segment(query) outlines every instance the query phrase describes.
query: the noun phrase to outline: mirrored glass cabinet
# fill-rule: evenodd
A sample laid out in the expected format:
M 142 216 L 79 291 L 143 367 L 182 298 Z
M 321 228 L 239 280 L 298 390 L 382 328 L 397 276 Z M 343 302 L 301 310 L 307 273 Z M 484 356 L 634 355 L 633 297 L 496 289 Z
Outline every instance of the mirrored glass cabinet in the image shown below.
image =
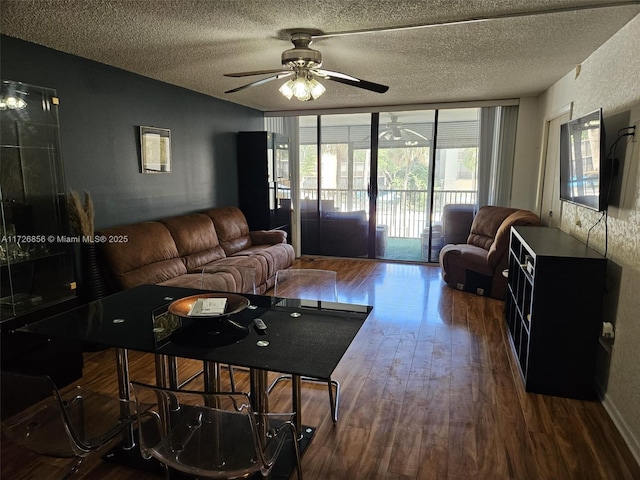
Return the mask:
M 68 236 L 68 220 L 66 211 L 64 177 L 60 149 L 58 114 L 58 99 L 55 90 L 2 79 L 0 101 L 0 183 L 1 216 L 0 231 L 0 318 L 2 322 L 65 302 L 75 297 L 72 238 Z

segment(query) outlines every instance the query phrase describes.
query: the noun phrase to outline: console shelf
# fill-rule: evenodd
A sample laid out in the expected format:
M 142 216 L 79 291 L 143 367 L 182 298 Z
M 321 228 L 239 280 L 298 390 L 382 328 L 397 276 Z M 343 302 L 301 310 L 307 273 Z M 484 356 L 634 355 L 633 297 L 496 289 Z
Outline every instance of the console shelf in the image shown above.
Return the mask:
M 569 235 L 555 228 L 537 227 L 512 227 L 510 241 L 508 287 L 505 304 L 505 316 L 512 348 L 519 365 L 526 391 L 557 396 L 586 399 L 595 397 L 595 379 L 596 357 L 600 330 L 606 265 L 606 258 Z

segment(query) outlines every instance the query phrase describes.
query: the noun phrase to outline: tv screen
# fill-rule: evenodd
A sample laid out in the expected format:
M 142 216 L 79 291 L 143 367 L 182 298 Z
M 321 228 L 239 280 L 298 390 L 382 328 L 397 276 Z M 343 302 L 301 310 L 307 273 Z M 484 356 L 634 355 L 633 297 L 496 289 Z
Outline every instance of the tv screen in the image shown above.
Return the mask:
M 566 201 L 600 211 L 606 210 L 608 198 L 611 170 L 605 159 L 605 148 L 604 127 L 602 119 L 602 110 L 600 109 L 561 125 L 560 142 L 560 199 Z

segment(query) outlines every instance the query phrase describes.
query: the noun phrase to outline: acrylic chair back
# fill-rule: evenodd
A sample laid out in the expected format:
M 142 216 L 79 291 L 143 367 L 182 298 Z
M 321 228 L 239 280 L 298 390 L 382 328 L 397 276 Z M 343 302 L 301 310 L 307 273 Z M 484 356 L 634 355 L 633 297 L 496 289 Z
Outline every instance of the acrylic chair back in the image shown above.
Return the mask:
M 161 388 L 136 382 L 130 382 L 135 398 L 140 446 L 143 457 L 147 459 L 154 457 L 166 466 L 167 478 L 170 478 L 170 468 L 201 478 L 223 479 L 230 478 L 243 478 L 259 471 L 264 477 L 270 473 L 287 437 L 295 438 L 295 429 L 290 420 L 291 415 L 279 416 L 279 424 L 271 430 L 269 437 L 261 437 L 259 425 L 268 417 L 255 415 L 251 408 L 248 395 L 243 393 L 209 393 Z M 296 443 L 295 447 L 296 459 L 300 460 Z M 301 471 L 297 462 L 298 474 L 301 479 Z
M 44 375 L 34 375 L 2 371 L 1 376 L 1 403 L 2 429 L 9 439 L 39 454 L 54 457 L 76 457 L 77 461 L 64 478 L 68 477 L 77 470 L 84 457 L 107 443 L 129 424 L 131 419 L 122 415 L 120 402 L 114 398 L 77 386 L 59 390 L 50 378 Z
M 337 280 L 336 271 L 316 269 L 287 269 L 276 272 L 276 279 L 274 289 L 274 295 L 280 297 L 334 302 L 338 301 Z

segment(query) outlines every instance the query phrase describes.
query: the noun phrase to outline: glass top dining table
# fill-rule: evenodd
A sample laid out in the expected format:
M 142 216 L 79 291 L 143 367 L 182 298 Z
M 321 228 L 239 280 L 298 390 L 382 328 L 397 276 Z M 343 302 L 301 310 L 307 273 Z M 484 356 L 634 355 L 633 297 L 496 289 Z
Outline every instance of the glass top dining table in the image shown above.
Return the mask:
M 176 316 L 168 309 L 171 304 L 186 297 L 210 294 L 210 291 L 154 285 L 142 285 L 101 299 L 23 327 L 18 330 L 49 336 L 71 339 L 115 347 L 121 400 L 130 400 L 127 351 L 132 350 L 156 354 L 156 370 L 159 366 L 158 358 L 177 357 L 201 360 L 207 365 L 228 364 L 249 368 L 252 373 L 252 400 L 257 411 L 266 410 L 266 372 L 270 371 L 328 380 L 371 311 L 372 306 L 284 298 L 260 295 L 242 294 L 248 301 L 239 311 L 228 316 L 202 317 Z M 260 318 L 268 328 L 262 330 L 256 328 L 254 320 Z M 131 431 L 129 440 L 123 441 L 125 448 L 135 443 Z M 294 402 L 294 413 L 300 426 L 300 414 Z M 162 376 L 161 372 L 156 372 L 157 383 Z M 239 294 L 228 294 L 231 300 Z M 211 387 L 205 379 L 205 389 Z M 253 378 L 261 379 L 256 385 Z

